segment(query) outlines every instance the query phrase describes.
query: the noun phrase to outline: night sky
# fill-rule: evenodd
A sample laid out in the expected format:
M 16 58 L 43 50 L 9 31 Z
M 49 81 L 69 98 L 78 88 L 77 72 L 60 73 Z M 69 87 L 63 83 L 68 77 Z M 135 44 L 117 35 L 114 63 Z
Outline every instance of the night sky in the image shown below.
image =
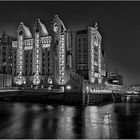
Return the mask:
M 117 72 L 123 75 L 124 79 L 124 85 L 132 84 L 136 84 L 140 83 L 140 2 L 96 2 L 92 1 L 86 2 L 75 1 L 68 2 L 64 1 L 60 2 L 53 2 L 55 1 L 49 2 L 39 2 L 0 2 L 0 34 L 2 34 L 3 30 L 6 30 L 8 34 L 13 35 L 11 36 L 16 36 L 16 32 L 18 27 L 19 22 L 22 21 L 31 29 L 34 22 L 36 18 L 40 18 L 42 22 L 46 25 L 46 27 L 50 24 L 53 17 L 56 13 L 61 18 L 65 25 L 67 29 L 77 30 L 79 29 L 83 29 L 97 22 L 99 27 L 99 30 L 102 35 L 103 40 L 102 43 L 102 47 L 104 47 L 106 53 L 107 59 L 108 70 L 113 72 Z

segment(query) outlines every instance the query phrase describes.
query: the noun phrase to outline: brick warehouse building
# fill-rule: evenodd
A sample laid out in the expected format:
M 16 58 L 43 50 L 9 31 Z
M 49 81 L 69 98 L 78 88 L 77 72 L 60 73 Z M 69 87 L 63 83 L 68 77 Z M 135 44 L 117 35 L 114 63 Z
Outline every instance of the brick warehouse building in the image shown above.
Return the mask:
M 9 87 L 11 87 L 12 83 L 12 74 L 11 76 L 12 72 L 12 41 L 16 39 L 15 38 L 9 35 L 8 35 L 6 31 L 4 31 L 1 38 L 0 39 L 0 80 L 1 78 L 0 83 L 0 88 Z
M 62 91 L 67 88 L 67 86 L 73 89 L 77 90 L 81 90 L 82 88 L 82 77 L 71 70 L 67 67 L 68 37 L 68 32 L 65 27 L 63 23 L 57 15 L 53 18 L 51 25 L 47 28 L 38 18 L 34 24 L 33 29 L 33 33 L 31 33 L 30 29 L 22 23 L 21 22 L 17 31 L 17 40 L 12 42 L 13 52 L 13 58 L 12 63 L 13 61 L 12 74 L 14 78 L 13 82 L 15 84 L 13 85 L 24 87 L 22 86 L 31 87 L 38 87 L 51 89 L 54 88 L 60 88 Z
M 83 86 L 89 90 L 94 90 L 101 89 L 105 83 L 106 79 L 106 61 L 104 51 L 101 46 L 102 38 L 100 32 L 99 34 L 97 23 L 95 23 L 95 27 L 88 27 L 87 29 L 74 32 L 67 30 L 63 23 L 61 19 L 56 15 L 53 19 L 49 27 L 46 28 L 45 24 L 43 24 L 38 18 L 35 22 L 33 26 L 33 32 L 29 31 L 31 30 L 21 22 L 18 28 L 17 33 L 17 40 L 12 42 L 13 53 L 12 68 L 13 82 L 15 86 L 38 87 L 51 89 L 55 88 L 59 88 L 63 91 L 67 86 L 73 87 L 73 89 L 77 90 Z
M 69 44 L 70 48 L 69 54 L 69 58 L 71 58 L 72 65 L 70 62 L 69 66 L 72 67 L 73 70 L 80 75 L 85 79 L 85 84 L 83 85 L 86 89 L 86 87 L 90 90 L 95 90 L 103 88 L 105 88 L 105 81 L 107 81 L 106 76 L 106 59 L 103 47 L 101 46 L 102 38 L 102 37 L 98 29 L 97 23 L 95 23 L 95 27 L 88 27 L 87 29 L 81 30 L 75 32 L 69 31 L 69 35 L 70 39 L 71 40 Z

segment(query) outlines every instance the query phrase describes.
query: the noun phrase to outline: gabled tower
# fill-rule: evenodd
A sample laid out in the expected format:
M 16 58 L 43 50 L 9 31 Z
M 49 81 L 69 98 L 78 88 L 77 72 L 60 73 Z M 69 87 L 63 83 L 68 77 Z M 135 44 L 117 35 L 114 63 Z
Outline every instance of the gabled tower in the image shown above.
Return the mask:
M 57 15 L 55 15 L 55 17 L 53 19 L 53 30 L 55 34 L 54 33 L 55 47 L 55 53 L 56 51 L 54 63 L 55 67 L 55 79 L 59 85 L 65 85 L 66 81 L 67 83 L 68 77 L 66 71 L 66 38 L 67 36 L 66 29 L 63 23 Z
M 31 32 L 30 32 L 29 28 L 24 25 L 23 22 L 21 22 L 18 28 L 17 33 L 17 51 L 16 55 L 17 53 L 16 62 L 16 76 L 14 80 L 16 84 L 21 85 L 26 83 L 25 75 L 25 71 L 24 68 L 25 70 L 24 61 L 24 44 L 25 46 L 24 41 L 26 39 L 32 38 Z
M 102 54 L 101 49 L 101 44 L 102 38 L 98 30 L 97 23 L 95 23 L 95 27 L 88 27 L 88 53 L 89 51 L 88 56 L 88 61 L 89 75 L 89 79 L 91 83 L 95 83 L 97 80 L 100 85 L 102 81 L 101 76 L 101 59 L 102 55 L 101 52 Z
M 46 48 L 50 48 L 51 40 L 51 36 L 48 35 L 48 32 L 45 26 L 40 20 L 41 19 L 37 19 L 37 21 L 35 23 L 33 28 L 34 32 L 34 40 L 33 55 L 33 64 L 32 71 L 33 73 L 31 74 L 35 75 L 33 77 L 33 84 L 35 85 L 39 85 L 41 83 L 42 75 L 42 62 L 44 62 L 44 60 L 42 60 L 43 49 Z

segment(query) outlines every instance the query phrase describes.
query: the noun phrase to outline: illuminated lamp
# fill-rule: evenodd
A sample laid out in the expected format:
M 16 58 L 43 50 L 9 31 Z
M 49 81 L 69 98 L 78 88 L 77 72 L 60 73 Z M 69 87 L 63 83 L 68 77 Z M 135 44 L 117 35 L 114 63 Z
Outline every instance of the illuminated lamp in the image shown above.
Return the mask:
M 89 87 L 87 85 L 86 88 L 87 92 L 89 89 Z
M 51 86 L 50 87 L 49 85 L 48 90 L 51 90 Z
M 70 90 L 71 88 L 71 86 L 69 85 L 65 87 L 67 88 L 66 89 Z
M 39 84 L 40 82 L 39 78 L 38 80 L 37 78 L 35 81 L 35 84 Z
M 52 79 L 50 78 L 48 78 L 48 83 L 51 84 L 52 84 Z

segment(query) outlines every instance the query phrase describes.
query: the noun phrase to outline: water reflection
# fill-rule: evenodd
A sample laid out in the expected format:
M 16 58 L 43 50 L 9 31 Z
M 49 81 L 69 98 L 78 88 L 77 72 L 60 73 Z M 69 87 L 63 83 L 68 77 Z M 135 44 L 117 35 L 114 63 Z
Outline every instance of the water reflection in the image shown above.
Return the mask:
M 129 104 L 131 103 L 127 103 L 123 105 L 119 105 L 115 106 L 115 112 L 118 114 L 116 118 L 118 131 L 119 138 L 127 138 L 125 139 L 129 138 L 132 139 L 130 138 L 136 139 L 134 138 L 139 138 L 138 133 L 139 135 L 139 131 L 140 125 L 139 126 L 140 120 L 139 121 L 140 116 L 140 105 L 138 104 L 133 103 Z
M 110 110 L 113 111 L 113 105 L 107 105 L 103 107 L 91 106 L 86 108 L 85 111 L 85 137 L 88 138 L 92 139 L 93 138 L 100 138 L 98 139 L 107 138 L 111 138 L 111 130 L 110 126 L 111 124 L 110 120 L 111 115 Z
M 19 138 L 32 138 L 40 139 L 38 138 L 61 139 L 88 139 L 99 138 L 97 139 L 108 138 L 140 138 L 140 133 L 139 135 L 140 129 L 140 104 L 131 103 L 127 103 L 111 104 L 100 106 L 80 106 L 76 107 L 72 106 L 58 106 L 35 104 L 24 103 L 20 103 L 0 102 L 0 138 L 8 138 L 12 139 Z
M 70 139 L 74 137 L 73 126 L 73 122 L 72 118 L 74 117 L 75 113 L 75 109 L 72 107 L 68 107 L 64 106 L 63 108 L 63 112 L 62 110 L 60 114 L 60 110 L 58 110 L 59 116 L 58 115 L 57 129 L 56 136 L 57 136 L 56 138 L 62 139 L 66 138 L 64 139 Z

